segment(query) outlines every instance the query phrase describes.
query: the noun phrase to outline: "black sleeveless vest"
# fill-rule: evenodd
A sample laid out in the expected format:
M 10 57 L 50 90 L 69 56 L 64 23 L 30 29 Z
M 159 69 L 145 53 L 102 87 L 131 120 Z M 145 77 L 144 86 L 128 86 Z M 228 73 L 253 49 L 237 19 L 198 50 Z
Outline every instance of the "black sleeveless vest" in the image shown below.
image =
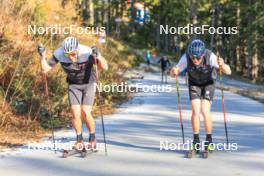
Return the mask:
M 214 83 L 217 76 L 217 73 L 215 68 L 210 65 L 210 57 L 212 53 L 213 52 L 207 49 L 205 51 L 205 55 L 200 65 L 194 65 L 189 55 L 186 52 L 187 60 L 187 70 L 189 82 L 190 84 L 199 85 L 213 84 Z
M 54 51 L 54 57 L 56 61 L 60 63 L 67 75 L 67 82 L 70 84 L 85 84 L 89 83 L 92 73 L 93 61 L 92 52 L 91 48 L 80 44 L 78 48 L 79 48 L 78 57 L 78 61 L 74 64 L 70 59 L 65 56 L 63 48 L 61 47 Z

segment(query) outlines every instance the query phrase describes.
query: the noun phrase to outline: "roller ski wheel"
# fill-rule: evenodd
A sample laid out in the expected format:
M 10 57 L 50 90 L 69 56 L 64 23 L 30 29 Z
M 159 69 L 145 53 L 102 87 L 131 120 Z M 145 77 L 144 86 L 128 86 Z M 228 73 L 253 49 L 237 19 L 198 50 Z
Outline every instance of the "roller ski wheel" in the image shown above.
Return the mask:
M 201 153 L 197 150 L 189 150 L 186 155 L 187 158 L 192 158 L 198 154 Z
M 81 152 L 81 157 L 84 158 L 89 154 L 92 154 L 98 152 L 98 150 L 96 149 L 90 149 L 86 147 L 87 148 L 84 148 Z
M 73 149 L 67 150 L 63 150 L 63 154 L 62 156 L 63 158 L 67 158 L 68 157 L 76 154 L 80 154 L 83 155 L 82 153 L 86 152 L 85 148 L 84 143 L 80 142 L 82 143 L 77 143 L 71 148 Z M 78 149 L 79 146 L 77 145 L 83 145 L 82 149 Z
M 189 158 L 193 158 L 195 154 L 195 150 L 190 150 L 189 152 L 188 150 L 186 157 Z
M 200 141 L 196 141 L 194 142 L 193 143 L 189 151 L 187 152 L 186 157 L 189 158 L 193 158 L 195 155 L 200 153 L 200 149 L 199 151 L 200 147 L 200 143 L 199 145 Z
M 88 143 L 87 152 L 90 153 L 94 153 L 98 152 L 98 149 L 95 147 L 91 147 L 90 143 L 89 145 Z
M 202 158 L 207 159 L 209 155 L 209 151 L 207 150 L 206 150 L 202 152 Z
M 87 148 L 88 150 L 94 153 L 98 151 L 97 148 L 97 144 L 96 140 L 95 135 L 90 135 L 89 140 L 89 142 Z
M 81 157 L 84 158 L 87 156 L 87 150 L 85 148 L 79 153 L 81 153 Z
M 71 150 L 64 150 L 63 152 L 63 156 L 61 157 L 66 158 L 68 158 L 66 157 L 72 156 L 81 152 L 81 151 L 76 150 L 78 149 L 73 149 Z
M 202 158 L 207 159 L 209 156 L 209 154 L 213 153 L 213 149 L 211 145 L 209 145 L 207 149 L 205 149 L 202 153 Z

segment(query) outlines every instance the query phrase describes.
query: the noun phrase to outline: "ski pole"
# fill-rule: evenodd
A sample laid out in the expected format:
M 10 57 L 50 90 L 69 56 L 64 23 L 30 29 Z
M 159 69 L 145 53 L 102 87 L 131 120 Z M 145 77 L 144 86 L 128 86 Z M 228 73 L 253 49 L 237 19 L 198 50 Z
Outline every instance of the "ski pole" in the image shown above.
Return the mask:
M 44 80 L 45 86 L 44 85 L 45 89 L 45 95 L 47 99 L 48 108 L 49 110 L 49 118 L 53 121 L 51 122 L 52 134 L 52 138 L 54 149 L 54 153 L 56 154 L 55 136 L 54 135 L 54 116 L 52 116 L 51 112 L 52 110 L 49 97 L 48 83 L 47 74 L 45 73 L 43 73 Z M 39 44 L 38 47 L 38 52 L 40 55 L 41 56 L 42 56 L 44 51 L 45 51 L 45 47 L 41 44 Z
M 183 122 L 182 118 L 181 105 L 180 97 L 179 88 L 178 76 L 176 76 L 176 86 L 178 101 L 178 107 L 180 119 L 181 128 L 182 134 L 183 145 L 185 143 L 184 132 Z
M 47 99 L 48 107 L 50 112 L 50 116 L 49 114 L 51 120 L 52 120 L 51 124 L 52 132 L 52 139 L 54 148 L 54 152 L 56 155 L 56 147 L 55 143 L 54 128 L 54 120 L 55 120 L 53 115 L 51 113 L 52 110 L 50 102 L 49 94 L 48 85 L 47 75 L 46 73 L 42 74 L 44 75 L 45 85 L 45 94 Z
M 99 88 L 98 90 L 99 101 L 100 113 L 102 126 L 103 134 L 104 141 L 105 147 L 105 154 L 107 157 L 107 148 L 106 137 L 105 130 L 104 119 L 101 105 L 101 101 L 102 99 L 101 94 Z M 97 61 L 96 57 L 95 56 L 93 57 L 95 65 L 95 70 L 96 80 L 97 84 L 100 84 L 99 77 Z M 97 49 L 98 48 L 94 47 L 92 49 L 93 51 L 93 55 L 94 53 L 97 57 L 98 52 L 97 54 Z
M 161 82 L 163 85 L 163 70 L 161 70 Z
M 224 117 L 224 121 L 225 131 L 227 144 L 229 144 L 228 134 L 227 123 L 226 111 L 225 107 L 224 96 L 224 92 L 223 83 L 224 85 L 223 80 L 222 71 L 220 68 L 220 78 L 221 90 L 222 104 L 222 109 Z
M 165 69 L 165 84 L 167 84 L 167 73 L 168 75 L 167 69 Z

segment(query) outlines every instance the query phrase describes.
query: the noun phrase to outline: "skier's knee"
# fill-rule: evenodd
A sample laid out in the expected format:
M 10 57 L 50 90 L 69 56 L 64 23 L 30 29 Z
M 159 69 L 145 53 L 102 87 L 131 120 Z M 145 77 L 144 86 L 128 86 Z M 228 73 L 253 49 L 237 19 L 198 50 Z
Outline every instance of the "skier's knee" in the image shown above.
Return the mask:
M 91 116 L 92 106 L 89 106 L 86 105 L 82 106 L 82 111 L 86 117 L 90 117 Z
M 208 118 L 206 117 L 210 116 L 210 110 L 208 109 L 202 109 L 201 112 L 204 118 Z
M 75 118 L 79 118 L 81 115 L 81 110 L 80 106 L 72 106 L 71 108 L 74 120 Z
M 200 114 L 200 111 L 192 111 L 192 118 L 199 118 Z

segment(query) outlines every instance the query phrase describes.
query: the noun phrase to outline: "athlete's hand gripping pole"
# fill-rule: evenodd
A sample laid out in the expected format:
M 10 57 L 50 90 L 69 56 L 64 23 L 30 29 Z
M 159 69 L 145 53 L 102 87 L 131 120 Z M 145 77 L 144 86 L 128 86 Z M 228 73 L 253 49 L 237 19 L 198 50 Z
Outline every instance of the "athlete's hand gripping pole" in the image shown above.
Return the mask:
M 225 131 L 227 144 L 229 144 L 228 133 L 227 122 L 226 111 L 225 106 L 224 93 L 224 89 L 223 76 L 223 72 L 221 68 L 222 67 L 219 67 L 220 81 L 221 87 L 221 91 L 222 105 L 222 109 L 224 117 L 224 121 Z M 218 58 L 216 59 L 219 59 L 219 55 Z
M 51 112 L 52 112 L 52 110 L 49 97 L 48 83 L 47 78 L 47 74 L 45 73 L 43 73 L 43 75 L 45 86 L 45 95 L 47 99 L 47 101 L 48 107 L 50 112 L 49 113 L 51 122 L 52 132 L 52 138 L 54 149 L 55 155 L 56 153 L 56 146 L 55 142 L 54 129 L 54 117 Z M 38 52 L 41 57 L 44 55 L 45 49 L 44 45 L 43 44 L 39 44 L 37 48 Z
M 185 143 L 184 130 L 182 117 L 181 104 L 180 95 L 179 86 L 178 75 L 174 78 L 176 78 L 176 86 L 178 101 L 178 107 L 180 119 L 180 122 L 182 134 L 183 145 Z

